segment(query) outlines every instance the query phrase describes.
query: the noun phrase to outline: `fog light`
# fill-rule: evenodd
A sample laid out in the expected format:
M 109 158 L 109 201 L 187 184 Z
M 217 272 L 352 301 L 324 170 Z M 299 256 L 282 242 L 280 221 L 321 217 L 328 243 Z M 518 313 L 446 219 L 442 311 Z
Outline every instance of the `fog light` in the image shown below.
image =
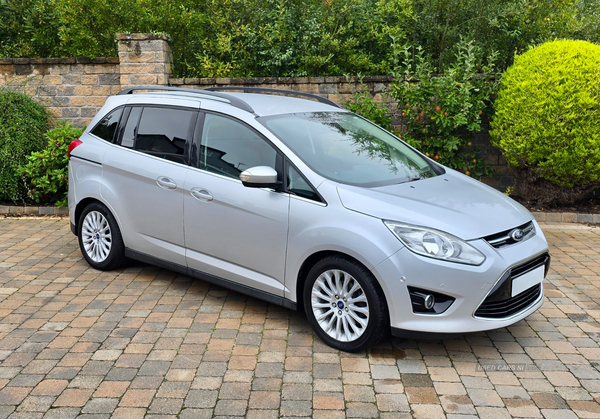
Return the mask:
M 424 307 L 428 310 L 432 309 L 434 307 L 435 303 L 435 297 L 431 294 L 429 294 L 425 296 L 424 301 Z
M 407 288 L 410 296 L 413 312 L 421 314 L 440 314 L 444 312 L 452 305 L 456 298 L 447 295 L 432 291 L 409 286 Z

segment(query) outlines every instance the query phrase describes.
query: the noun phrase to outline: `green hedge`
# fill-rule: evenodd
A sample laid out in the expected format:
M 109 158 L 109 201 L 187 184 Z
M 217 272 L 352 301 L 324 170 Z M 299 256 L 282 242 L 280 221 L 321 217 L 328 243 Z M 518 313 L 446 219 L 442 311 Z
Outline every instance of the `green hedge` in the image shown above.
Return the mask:
M 238 77 L 367 74 L 389 74 L 396 62 L 395 51 L 408 44 L 420 47 L 438 70 L 454 63 L 457 42 L 477 40 L 486 55 L 498 50 L 498 64 L 501 71 L 511 64 L 515 53 L 542 42 L 559 37 L 600 41 L 600 0 L 538 0 L 434 0 L 426 1 L 404 0 L 167 0 L 0 0 L 0 57 L 85 57 L 116 56 L 115 32 L 165 32 L 171 35 L 174 55 L 174 75 L 178 77 Z
M 559 40 L 541 45 L 516 58 L 515 63 L 503 76 L 498 98 L 495 103 L 495 116 L 492 122 L 492 143 L 501 149 L 509 164 L 515 169 L 516 183 L 514 193 L 529 200 L 545 203 L 569 203 L 580 198 L 600 184 L 600 46 L 582 41 Z
M 43 135 L 48 129 L 49 116 L 44 107 L 35 102 L 26 95 L 6 90 L 0 89 L 0 202 L 10 201 L 15 202 L 23 201 L 27 196 L 27 187 L 20 173 L 21 166 L 27 162 L 26 156 L 35 151 L 39 151 L 44 147 L 45 141 Z

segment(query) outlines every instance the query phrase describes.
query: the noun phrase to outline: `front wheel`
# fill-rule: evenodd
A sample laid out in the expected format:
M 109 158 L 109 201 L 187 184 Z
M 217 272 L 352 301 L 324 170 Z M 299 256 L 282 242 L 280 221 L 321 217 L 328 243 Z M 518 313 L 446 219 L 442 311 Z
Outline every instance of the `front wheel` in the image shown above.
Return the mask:
M 109 270 L 117 268 L 123 265 L 126 261 L 124 254 L 124 246 L 120 231 L 115 219 L 107 208 L 103 205 L 99 203 L 91 203 L 85 207 L 80 217 L 78 225 L 78 236 L 80 249 L 85 259 L 93 268 L 101 270 Z
M 325 343 L 334 348 L 349 352 L 359 351 L 375 344 L 383 337 L 388 326 L 388 310 L 383 292 L 373 275 L 363 266 L 355 261 L 338 256 L 330 256 L 317 263 L 309 272 L 305 282 L 303 294 L 305 311 L 308 319 L 316 333 Z

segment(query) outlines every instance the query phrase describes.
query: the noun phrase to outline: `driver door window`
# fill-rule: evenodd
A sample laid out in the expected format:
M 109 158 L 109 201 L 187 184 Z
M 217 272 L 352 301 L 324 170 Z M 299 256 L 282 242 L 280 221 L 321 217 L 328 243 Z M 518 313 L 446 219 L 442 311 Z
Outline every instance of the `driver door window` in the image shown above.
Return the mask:
M 249 168 L 257 166 L 268 166 L 276 169 L 276 150 L 255 132 L 249 128 L 229 118 L 219 116 L 212 114 L 206 114 L 202 133 L 200 149 L 199 168 L 222 175 L 238 179 L 241 172 Z

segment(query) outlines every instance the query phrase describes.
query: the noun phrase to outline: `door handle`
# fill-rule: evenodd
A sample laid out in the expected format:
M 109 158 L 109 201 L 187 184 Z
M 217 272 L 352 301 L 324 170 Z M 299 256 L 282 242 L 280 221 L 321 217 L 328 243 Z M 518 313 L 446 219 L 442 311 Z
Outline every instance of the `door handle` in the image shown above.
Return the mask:
M 198 188 L 192 188 L 190 191 L 191 195 L 195 198 L 201 201 L 211 201 L 214 199 L 213 198 L 212 194 L 208 191 L 204 189 Z
M 166 189 L 175 189 L 177 188 L 177 184 L 173 180 L 169 178 L 164 176 L 161 176 L 156 179 L 156 182 L 161 188 Z

